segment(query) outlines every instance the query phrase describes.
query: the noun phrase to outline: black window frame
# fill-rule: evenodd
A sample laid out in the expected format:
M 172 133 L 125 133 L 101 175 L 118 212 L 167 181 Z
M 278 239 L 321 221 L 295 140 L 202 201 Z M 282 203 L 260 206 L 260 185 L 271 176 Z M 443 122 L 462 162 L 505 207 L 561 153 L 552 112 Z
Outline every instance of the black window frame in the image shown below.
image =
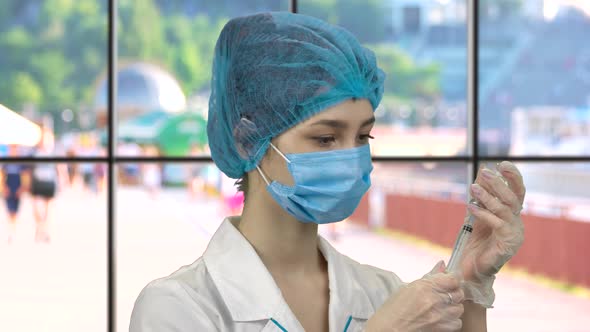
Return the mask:
M 28 163 L 32 164 L 45 163 L 104 163 L 108 165 L 107 177 L 108 181 L 107 196 L 107 269 L 108 293 L 107 328 L 109 332 L 116 332 L 116 242 L 115 226 L 116 186 L 115 167 L 122 163 L 146 163 L 150 162 L 167 163 L 209 163 L 213 161 L 210 156 L 172 157 L 120 157 L 115 154 L 116 120 L 115 106 L 116 102 L 116 88 L 117 46 L 117 0 L 108 0 L 107 76 L 107 88 L 108 94 L 107 103 L 108 125 L 107 129 L 108 153 L 106 157 L 0 157 L 0 163 Z M 374 156 L 373 161 L 381 163 L 416 162 L 460 163 L 468 165 L 468 180 L 474 182 L 479 164 L 504 160 L 515 162 L 536 163 L 564 163 L 583 162 L 590 163 L 590 156 L 549 156 L 531 155 L 521 156 L 499 155 L 481 155 L 478 148 L 479 108 L 478 102 L 479 90 L 479 60 L 479 16 L 479 0 L 465 0 L 467 4 L 467 96 L 468 118 L 467 135 L 468 155 L 460 156 L 425 156 L 421 157 L 411 156 Z M 289 11 L 298 13 L 298 0 L 289 0 Z

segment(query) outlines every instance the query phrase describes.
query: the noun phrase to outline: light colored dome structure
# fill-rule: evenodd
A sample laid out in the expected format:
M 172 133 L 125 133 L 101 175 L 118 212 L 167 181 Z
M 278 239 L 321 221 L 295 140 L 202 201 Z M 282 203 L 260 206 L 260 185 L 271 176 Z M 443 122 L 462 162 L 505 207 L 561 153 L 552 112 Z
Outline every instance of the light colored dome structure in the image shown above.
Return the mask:
M 117 98 L 118 112 L 116 117 L 120 120 L 153 111 L 161 111 L 175 113 L 185 110 L 187 101 L 185 96 L 177 80 L 169 73 L 163 69 L 155 65 L 147 63 L 137 62 L 122 66 L 118 71 Z M 97 86 L 94 103 L 94 109 L 100 113 L 106 112 L 107 106 L 107 81 L 105 76 L 101 80 Z

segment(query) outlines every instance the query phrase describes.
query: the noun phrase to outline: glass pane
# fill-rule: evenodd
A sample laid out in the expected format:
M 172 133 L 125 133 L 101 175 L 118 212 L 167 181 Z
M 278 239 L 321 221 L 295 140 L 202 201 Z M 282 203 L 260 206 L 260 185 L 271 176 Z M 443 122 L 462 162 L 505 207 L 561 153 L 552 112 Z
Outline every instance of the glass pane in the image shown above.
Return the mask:
M 590 268 L 578 254 L 590 250 L 587 239 L 590 235 L 590 196 L 585 188 L 590 180 L 590 164 L 529 164 L 521 163 L 516 165 L 522 171 L 527 185 L 527 199 L 522 214 L 526 232 L 526 239 L 519 252 L 508 264 L 499 274 L 494 284 L 496 295 L 495 308 L 488 311 L 488 330 L 506 331 L 515 330 L 556 330 L 572 331 L 583 330 L 590 320 L 584 313 L 590 309 L 590 299 L 579 296 L 574 292 L 590 286 Z M 337 224 L 342 230 L 341 240 L 334 243 L 338 250 L 356 260 L 395 272 L 406 282 L 422 277 L 440 259 L 448 260 L 451 248 L 465 215 L 467 167 L 463 164 L 446 164 L 389 163 L 381 162 L 375 164 L 371 191 L 351 219 L 357 223 L 386 227 L 376 234 L 360 230 L 349 231 L 350 224 Z M 550 286 L 530 277 L 538 274 L 549 280 L 562 282 L 560 287 Z M 539 314 L 552 318 L 539 320 Z M 385 236 L 393 230 L 393 236 Z M 522 273 L 512 273 L 516 269 Z
M 348 29 L 365 45 L 376 53 L 378 64 L 386 73 L 385 94 L 380 106 L 376 113 L 377 121 L 373 132 L 377 140 L 371 142 L 376 156 L 449 156 L 466 154 L 466 76 L 467 61 L 466 54 L 466 6 L 464 0 L 435 1 L 418 1 L 340 0 L 329 1 L 299 0 L 298 4 L 300 13 L 318 17 Z
M 209 163 L 195 164 L 166 164 L 147 163 L 143 164 L 124 164 L 117 167 L 118 184 L 117 189 L 116 219 L 117 239 L 117 304 L 118 330 L 128 330 L 130 318 L 134 303 L 142 288 L 150 281 L 168 275 L 183 265 L 189 264 L 198 258 L 205 249 L 212 235 L 223 220 L 224 215 L 232 211 L 239 214 L 240 202 L 234 199 L 235 191 L 233 185 L 235 181 L 222 176 L 215 166 Z
M 452 246 L 465 214 L 467 169 L 464 163 L 450 163 L 376 162 L 371 178 L 373 185 L 350 220 L 355 224 L 374 230 L 391 230 L 422 238 L 446 247 Z M 440 259 L 448 260 L 446 253 L 434 255 L 423 248 L 403 248 L 403 244 L 386 237 L 379 240 L 383 247 L 378 248 L 368 244 L 371 238 L 378 239 L 379 235 L 371 234 L 345 236 L 346 224 L 342 224 L 343 233 L 342 241 L 335 241 L 336 247 L 360 262 L 370 264 L 396 273 L 404 280 L 413 280 L 419 278 Z M 413 249 L 412 254 L 398 254 L 386 255 L 382 252 L 398 253 Z
M 585 1 L 510 1 L 490 0 L 481 6 L 479 43 L 480 59 L 479 73 L 480 99 L 480 133 L 479 142 L 482 153 L 493 155 L 590 155 L 590 65 L 590 51 L 585 47 L 590 26 L 590 12 Z
M 120 21 L 118 33 L 119 60 L 118 69 L 118 105 L 117 112 L 119 148 L 117 153 L 122 156 L 139 156 L 137 145 L 157 145 L 160 155 L 170 156 L 208 155 L 206 131 L 206 123 L 214 46 L 222 27 L 229 18 L 265 11 L 288 10 L 289 0 L 204 1 L 120 0 L 118 11 Z M 100 91 L 105 91 L 106 84 L 102 81 Z M 104 93 L 98 96 L 105 101 Z
M 565 218 L 582 222 L 590 222 L 590 192 L 586 189 L 590 179 L 590 163 L 544 163 L 515 163 L 522 173 L 527 190 L 525 203 L 523 207 L 525 213 L 551 218 Z M 488 167 L 492 168 L 495 163 L 489 163 Z
M 118 169 L 119 183 L 117 194 L 118 327 L 123 330 L 127 329 L 134 302 L 142 288 L 150 281 L 168 275 L 184 265 L 191 264 L 203 253 L 211 237 L 226 215 L 240 214 L 241 197 L 235 195 L 234 181 L 222 176 L 212 164 L 180 164 L 140 164 L 123 165 Z M 348 222 L 320 226 L 320 233 L 341 252 L 360 262 L 395 272 L 405 281 L 411 281 L 422 277 L 441 259 L 448 261 L 451 246 L 464 219 L 467 187 L 467 165 L 463 163 L 399 163 L 377 162 L 372 177 L 372 187 Z M 562 322 L 570 322 L 569 331 L 582 330 L 589 320 L 584 313 L 590 308 L 590 300 L 582 299 L 562 290 L 549 288 L 526 277 L 514 275 L 504 268 L 495 282 L 496 308 L 490 312 L 489 327 L 499 331 L 510 331 L 515 326 L 533 326 L 532 330 L 544 330 L 543 326 L 550 326 L 550 330 L 564 330 Z M 553 252 L 561 254 L 567 248 L 586 248 L 589 232 L 571 225 L 588 226 L 588 222 L 571 221 L 569 235 L 565 235 L 566 229 L 551 229 L 562 234 L 548 240 L 539 227 L 560 227 L 560 220 L 537 216 L 529 203 L 522 212 L 527 231 L 527 238 L 520 252 L 508 265 L 533 273 L 543 274 L 550 265 L 545 257 L 557 258 Z M 561 171 L 553 166 L 540 169 L 549 173 L 551 169 L 560 173 L 534 174 L 528 164 L 519 164 L 529 185 L 528 203 L 537 201 L 538 190 L 532 178 L 559 178 Z M 564 273 L 584 273 L 586 267 L 579 260 L 579 255 L 571 254 L 570 258 L 554 261 Z M 535 303 L 535 312 L 550 312 L 555 319 L 539 321 L 537 314 L 522 309 Z M 589 175 L 587 171 L 582 171 L 577 177 Z M 556 190 L 551 187 L 546 189 L 550 192 Z M 566 171 L 573 174 L 571 166 Z M 559 310 L 554 306 L 559 302 Z
M 522 285 L 517 286 L 522 280 L 500 283 L 497 287 L 497 294 L 500 290 L 505 295 L 498 298 L 496 309 L 490 310 L 488 319 L 490 330 L 507 330 L 509 325 L 517 329 L 577 331 L 583 329 L 590 321 L 582 312 L 590 310 L 590 299 L 579 297 L 584 294 L 581 290 L 590 288 L 590 267 L 578 253 L 590 251 L 588 239 L 590 235 L 590 194 L 586 188 L 590 180 L 590 163 L 516 163 L 522 173 L 527 190 L 522 217 L 525 229 L 525 240 L 517 255 L 508 263 L 511 268 L 525 271 L 530 275 L 541 277 L 545 284 L 534 292 L 524 294 L 519 291 L 526 288 Z M 517 306 L 522 308 L 535 303 L 535 310 L 517 311 Z M 547 320 L 538 320 L 539 315 L 555 318 Z M 510 294 L 510 287 L 517 287 L 521 290 Z M 549 288 L 546 284 L 551 284 L 554 288 Z M 493 167 L 493 162 L 488 167 Z
M 0 192 L 4 193 L 0 208 L 0 264 L 2 268 L 0 287 L 0 331 L 107 331 L 107 208 L 105 175 L 107 166 L 103 164 L 29 164 L 2 163 L 0 167 Z
M 212 163 L 143 163 L 121 165 L 117 169 L 118 180 L 116 212 L 117 228 L 118 329 L 127 329 L 134 302 L 142 288 L 150 281 L 168 275 L 183 265 L 192 263 L 203 253 L 211 237 L 226 216 L 241 214 L 242 197 L 236 194 L 235 181 L 224 176 Z M 397 208 L 389 209 L 391 192 L 428 198 L 443 203 L 451 199 L 459 206 L 465 201 L 466 166 L 462 164 L 386 164 L 380 163 L 375 165 L 372 190 L 348 222 L 320 226 L 321 234 L 344 252 L 363 262 L 394 270 L 406 279 L 419 277 L 414 265 L 421 267 L 419 274 L 441 257 L 431 255 L 420 258 L 420 264 L 405 264 L 416 259 L 409 256 L 390 257 L 367 243 L 375 240 L 389 248 L 401 249 L 404 245 L 392 243 L 390 239 L 367 232 L 368 219 L 374 229 L 402 223 L 397 216 Z M 453 222 L 454 227 L 449 231 L 454 236 L 462 220 L 459 215 Z M 366 206 L 371 201 L 370 217 Z M 412 212 L 404 208 L 406 214 Z M 415 249 L 425 254 L 425 250 Z
M 4 50 L 0 66 L 0 157 L 8 155 L 9 145 L 16 144 L 29 149 L 40 142 L 43 130 L 55 140 L 55 148 L 43 152 L 41 156 L 79 153 L 80 147 L 76 142 L 81 136 L 91 134 L 106 137 L 105 110 L 97 106 L 93 99 L 96 88 L 95 83 L 106 71 L 107 49 L 107 0 L 71 1 L 31 1 L 7 0 L 0 2 L 0 49 Z

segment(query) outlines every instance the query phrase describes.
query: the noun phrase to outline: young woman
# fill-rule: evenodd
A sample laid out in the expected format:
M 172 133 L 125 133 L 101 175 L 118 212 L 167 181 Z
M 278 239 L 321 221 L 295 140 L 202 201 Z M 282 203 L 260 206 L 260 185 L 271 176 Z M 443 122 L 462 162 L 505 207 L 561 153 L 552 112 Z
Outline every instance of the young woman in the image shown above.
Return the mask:
M 231 20 L 223 29 L 216 44 L 208 122 L 208 134 L 212 157 L 217 167 L 229 177 L 241 179 L 240 188 L 245 194 L 245 205 L 241 215 L 227 218 L 216 232 L 203 256 L 169 276 L 150 283 L 138 297 L 131 320 L 131 331 L 455 331 L 486 331 L 486 310 L 494 301 L 493 282 L 495 274 L 522 244 L 523 230 L 519 214 L 524 194 L 522 179 L 517 169 L 510 163 L 501 163 L 499 170 L 510 186 L 505 185 L 500 176 L 488 170 L 481 172 L 472 192 L 487 210 L 469 207 L 478 220 L 459 274 L 444 273 L 442 261 L 423 278 L 408 284 L 403 283 L 394 273 L 358 263 L 338 252 L 318 235 L 318 224 L 337 222 L 350 216 L 369 187 L 372 166 L 369 148 L 370 133 L 375 120 L 373 113 L 382 98 L 384 74 L 377 66 L 373 53 L 362 47 L 349 32 L 311 17 L 288 13 L 265 13 Z

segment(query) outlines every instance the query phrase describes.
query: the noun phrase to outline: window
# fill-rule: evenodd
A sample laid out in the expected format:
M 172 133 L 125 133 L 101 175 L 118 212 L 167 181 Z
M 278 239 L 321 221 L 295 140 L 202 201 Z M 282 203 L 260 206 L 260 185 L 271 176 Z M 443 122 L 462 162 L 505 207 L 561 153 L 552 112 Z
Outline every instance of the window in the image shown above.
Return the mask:
M 378 63 L 386 74 L 384 97 L 376 114 L 377 120 L 373 132 L 376 139 L 371 144 L 375 156 L 464 156 L 469 154 L 467 140 L 467 42 L 465 12 L 465 1 L 437 2 L 433 1 L 411 6 L 402 1 L 380 1 L 350 0 L 326 1 L 298 0 L 298 12 L 317 17 L 342 26 L 352 32 L 363 45 L 375 51 Z M 422 19 L 433 13 L 442 13 L 434 23 L 423 24 Z M 392 25 L 396 34 L 387 33 Z
M 212 53 L 218 33 L 229 18 L 265 11 L 289 10 L 318 17 L 348 29 L 366 46 L 375 51 L 379 65 L 388 74 L 383 101 L 376 113 L 373 186 L 352 219 L 369 227 L 393 229 L 425 238 L 443 246 L 451 246 L 464 214 L 467 189 L 479 164 L 508 160 L 517 162 L 527 181 L 526 222 L 556 236 L 560 247 L 569 242 L 581 249 L 585 244 L 580 225 L 588 225 L 590 168 L 590 49 L 584 49 L 590 24 L 588 7 L 572 1 L 461 0 L 417 1 L 353 0 L 131 0 L 41 1 L 5 0 L 0 3 L 0 49 L 4 50 L 0 62 L 0 189 L 18 177 L 18 188 L 29 188 L 35 178 L 49 177 L 56 186 L 44 225 L 45 200 L 26 192 L 0 208 L 1 222 L 19 204 L 15 223 L 0 224 L 0 263 L 5 270 L 0 285 L 0 330 L 126 331 L 136 295 L 149 281 L 168 274 L 199 257 L 224 215 L 238 213 L 242 206 L 232 181 L 216 169 L 207 150 L 206 123 Z M 556 252 L 545 246 L 542 252 L 525 248 L 518 264 L 527 269 L 588 287 L 587 270 L 547 268 L 538 264 L 541 254 L 560 264 L 576 265 L 567 249 Z M 369 264 L 391 269 L 406 262 L 409 256 L 386 262 L 372 251 L 349 250 L 343 253 Z M 537 234 L 530 241 L 540 245 L 549 239 Z M 406 281 L 421 275 L 399 272 Z M 331 229 L 322 226 L 320 231 L 329 238 Z M 344 226 L 343 232 L 355 232 L 354 226 Z M 43 234 L 49 229 L 50 244 Z M 444 215 L 445 224 L 435 224 Z M 564 221 L 573 228 L 560 227 Z

